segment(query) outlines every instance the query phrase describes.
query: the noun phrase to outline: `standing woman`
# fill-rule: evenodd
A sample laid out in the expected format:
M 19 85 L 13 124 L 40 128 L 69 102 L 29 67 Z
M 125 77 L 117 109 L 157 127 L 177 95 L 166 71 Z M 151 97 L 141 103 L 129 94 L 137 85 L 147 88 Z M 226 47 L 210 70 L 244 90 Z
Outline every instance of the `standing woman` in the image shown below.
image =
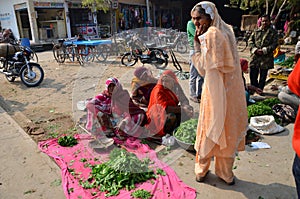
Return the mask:
M 195 53 L 193 57 L 193 62 L 201 76 L 205 76 L 204 81 L 200 106 L 197 134 L 195 145 L 196 155 L 195 171 L 196 177 L 196 181 L 203 182 L 209 170 L 211 160 L 214 156 L 215 168 L 215 174 L 229 185 L 235 184 L 234 175 L 232 169 L 234 162 L 236 152 L 244 150 L 245 146 L 245 136 L 247 125 L 247 116 L 246 103 L 239 59 L 233 30 L 230 25 L 226 24 L 220 17 L 214 4 L 210 2 L 204 1 L 195 5 L 192 11 L 192 18 L 196 27 L 195 41 L 194 43 Z

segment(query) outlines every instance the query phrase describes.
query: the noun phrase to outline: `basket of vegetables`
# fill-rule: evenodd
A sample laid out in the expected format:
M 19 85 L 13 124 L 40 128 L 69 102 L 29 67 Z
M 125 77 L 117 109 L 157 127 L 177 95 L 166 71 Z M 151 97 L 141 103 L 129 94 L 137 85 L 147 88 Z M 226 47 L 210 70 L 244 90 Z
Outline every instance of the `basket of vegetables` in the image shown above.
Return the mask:
M 193 151 L 194 151 L 194 145 L 196 138 L 196 132 L 198 121 L 197 119 L 190 119 L 180 124 L 180 126 L 174 130 L 174 137 L 177 142 L 179 145 L 181 147 L 186 150 Z

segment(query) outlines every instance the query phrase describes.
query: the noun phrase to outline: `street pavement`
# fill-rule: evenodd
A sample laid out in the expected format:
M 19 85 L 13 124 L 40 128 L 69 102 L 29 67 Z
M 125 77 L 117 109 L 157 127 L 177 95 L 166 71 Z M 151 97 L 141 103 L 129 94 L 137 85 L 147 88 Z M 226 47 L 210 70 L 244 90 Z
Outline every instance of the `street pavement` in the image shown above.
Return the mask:
M 7 199 L 61 199 L 65 198 L 62 188 L 60 170 L 56 164 L 45 154 L 39 151 L 37 145 L 30 137 L 12 118 L 0 105 L 0 157 L 1 161 L 0 166 L 0 199 Z
M 221 198 L 228 198 L 235 199 L 246 198 L 255 199 L 259 198 L 264 199 L 288 199 L 297 198 L 296 194 L 295 185 L 291 169 L 294 156 L 294 152 L 291 145 L 294 124 L 289 124 L 284 132 L 278 134 L 266 136 L 262 136 L 262 141 L 267 143 L 272 147 L 269 149 L 253 149 L 247 146 L 245 151 L 239 153 L 235 163 L 234 172 L 236 176 L 236 184 L 232 186 L 228 186 L 214 175 L 214 162 L 212 162 L 207 180 L 203 183 L 196 183 L 194 173 L 194 154 L 186 151 L 180 148 L 176 148 L 169 153 L 164 159 L 176 172 L 182 181 L 197 190 L 197 198 L 204 198 L 208 199 Z M 60 199 L 65 198 L 62 188 L 60 170 L 56 164 L 46 155 L 39 151 L 35 142 L 30 137 L 9 115 L 0 105 L 0 155 L 1 159 L 0 170 L 0 199 L 18 199 L 23 198 L 34 199 L 38 198 L 47 199 Z M 192 104 L 196 109 L 199 104 Z M 186 85 L 184 89 L 186 92 L 188 88 Z

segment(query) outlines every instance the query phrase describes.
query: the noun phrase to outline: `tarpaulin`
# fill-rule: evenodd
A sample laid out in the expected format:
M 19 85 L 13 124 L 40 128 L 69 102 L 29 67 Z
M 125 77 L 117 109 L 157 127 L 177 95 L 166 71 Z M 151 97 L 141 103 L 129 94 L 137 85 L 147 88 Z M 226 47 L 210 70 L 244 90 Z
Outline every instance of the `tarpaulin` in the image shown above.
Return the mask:
M 70 199 L 81 198 L 87 199 L 100 198 L 106 198 L 104 192 L 101 192 L 97 189 L 84 189 L 79 182 L 87 180 L 91 171 L 89 165 L 100 164 L 109 160 L 109 154 L 111 150 L 115 145 L 106 149 L 101 149 L 96 151 L 90 148 L 88 144 L 92 139 L 91 135 L 83 134 L 79 134 L 74 136 L 77 140 L 78 144 L 72 147 L 63 147 L 58 144 L 57 138 L 39 142 L 39 149 L 43 152 L 52 157 L 61 169 L 62 179 L 62 184 L 66 198 Z M 140 143 L 140 140 L 132 140 L 128 139 L 123 145 L 125 149 L 136 154 L 140 159 L 148 157 L 153 161 L 152 167 L 163 169 L 167 175 L 160 175 L 158 178 L 149 180 L 143 183 L 136 184 L 136 188 L 132 190 L 128 191 L 124 189 L 120 191 L 119 195 L 110 197 L 109 198 L 128 199 L 133 198 L 129 195 L 134 191 L 138 189 L 143 189 L 151 192 L 153 199 L 185 199 L 196 198 L 196 193 L 195 189 L 188 186 L 181 181 L 173 169 L 163 162 L 158 159 L 154 150 L 150 149 L 148 145 Z

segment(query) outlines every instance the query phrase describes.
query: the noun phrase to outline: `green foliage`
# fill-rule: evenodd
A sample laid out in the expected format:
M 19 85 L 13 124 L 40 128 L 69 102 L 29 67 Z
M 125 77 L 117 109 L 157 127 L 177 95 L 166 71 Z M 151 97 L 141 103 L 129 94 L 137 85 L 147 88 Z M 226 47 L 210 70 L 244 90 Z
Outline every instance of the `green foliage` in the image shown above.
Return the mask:
M 187 143 L 194 144 L 196 139 L 196 132 L 198 121 L 197 119 L 190 119 L 180 124 L 180 125 L 177 129 L 174 135 L 177 139 L 185 143 Z
M 146 158 L 141 160 L 134 154 L 122 149 L 115 148 L 111 152 L 109 156 L 110 160 L 102 164 L 91 166 L 92 170 L 89 179 L 80 183 L 82 187 L 87 189 L 94 188 L 98 188 L 102 192 L 106 192 L 106 197 L 111 196 L 118 195 L 120 190 L 124 188 L 131 190 L 135 188 L 135 184 L 138 183 L 147 181 L 149 179 L 156 177 L 153 170 L 149 169 L 150 159 Z
M 150 192 L 146 190 L 142 189 L 138 189 L 140 190 L 137 190 L 131 193 L 131 195 L 133 198 L 146 199 L 150 199 L 152 196 Z
M 292 56 L 288 57 L 285 61 L 278 63 L 278 65 L 283 66 L 285 66 L 287 68 L 293 68 L 294 64 L 294 58 L 295 57 Z
M 251 117 L 265 115 L 273 115 L 275 119 L 276 122 L 279 123 L 278 118 L 278 117 L 274 112 L 272 109 L 272 105 L 273 107 L 276 103 L 277 104 L 281 103 L 279 99 L 277 98 L 269 98 L 259 102 L 258 102 L 254 104 L 247 106 L 248 116 L 249 121 Z
M 63 136 L 58 139 L 58 143 L 60 146 L 67 147 L 71 147 L 78 144 L 77 139 L 72 136 Z
M 89 8 L 93 11 L 103 10 L 105 13 L 109 10 L 110 6 L 110 1 L 108 0 L 82 0 L 82 4 L 84 7 L 88 7 Z

